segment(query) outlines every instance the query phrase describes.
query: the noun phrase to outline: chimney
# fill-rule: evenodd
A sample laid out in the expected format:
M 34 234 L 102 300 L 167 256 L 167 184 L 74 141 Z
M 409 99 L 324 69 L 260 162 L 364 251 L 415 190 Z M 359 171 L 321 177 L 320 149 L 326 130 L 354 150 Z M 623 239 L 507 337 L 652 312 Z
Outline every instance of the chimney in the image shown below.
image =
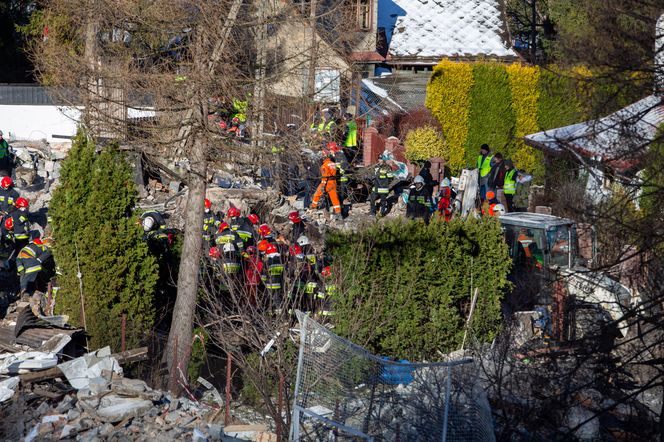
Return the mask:
M 664 13 L 659 18 L 656 25 L 655 54 L 655 95 L 664 97 Z

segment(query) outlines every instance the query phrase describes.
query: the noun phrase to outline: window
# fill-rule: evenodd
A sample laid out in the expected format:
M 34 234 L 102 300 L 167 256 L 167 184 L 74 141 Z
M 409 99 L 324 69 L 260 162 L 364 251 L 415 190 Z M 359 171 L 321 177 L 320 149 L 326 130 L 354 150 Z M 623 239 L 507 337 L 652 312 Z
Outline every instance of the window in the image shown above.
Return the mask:
M 372 26 L 372 0 L 357 0 L 357 16 L 358 26 L 359 30 L 363 31 L 367 31 L 371 30 Z
M 550 250 L 551 265 L 557 265 L 561 267 L 568 267 L 571 258 L 570 255 L 571 252 L 570 245 L 571 234 L 569 226 L 559 226 L 555 227 L 550 227 L 547 231 L 547 240 Z

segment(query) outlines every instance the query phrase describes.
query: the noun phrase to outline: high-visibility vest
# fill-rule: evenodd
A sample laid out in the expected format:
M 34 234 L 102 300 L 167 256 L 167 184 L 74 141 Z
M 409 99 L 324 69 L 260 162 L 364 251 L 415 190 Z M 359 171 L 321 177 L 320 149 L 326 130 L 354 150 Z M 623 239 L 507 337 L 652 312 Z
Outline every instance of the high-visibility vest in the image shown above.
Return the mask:
M 488 175 L 491 169 L 491 161 L 493 157 L 494 156 L 488 155 L 483 159 L 483 158 L 482 154 L 478 156 L 477 165 L 477 169 L 479 170 L 480 176 L 482 178 Z
M 351 120 L 346 123 L 348 129 L 348 133 L 344 145 L 346 147 L 357 147 L 357 125 L 355 121 Z
M 516 178 L 515 180 L 516 170 L 511 168 L 506 174 L 504 179 L 504 183 L 503 190 L 506 195 L 511 195 L 515 194 L 516 188 Z

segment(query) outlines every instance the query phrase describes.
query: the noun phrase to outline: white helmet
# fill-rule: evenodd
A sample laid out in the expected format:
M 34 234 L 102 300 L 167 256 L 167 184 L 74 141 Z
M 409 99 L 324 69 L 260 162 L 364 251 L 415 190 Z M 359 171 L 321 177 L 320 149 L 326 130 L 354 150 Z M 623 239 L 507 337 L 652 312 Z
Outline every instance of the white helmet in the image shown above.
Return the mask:
M 310 244 L 310 242 L 307 236 L 303 235 L 302 235 L 298 237 L 296 241 L 298 245 L 299 245 L 302 247 Z
M 423 184 L 425 183 L 424 178 L 420 175 L 418 175 L 414 180 L 414 184 L 419 184 L 417 183 Z
M 451 187 L 451 183 L 449 179 L 448 178 L 444 178 L 441 183 L 441 187 Z
M 224 244 L 222 249 L 224 253 L 228 253 L 236 251 L 236 247 L 235 246 L 232 242 L 229 242 Z
M 148 216 L 149 217 L 145 217 L 142 222 L 142 226 L 145 232 L 147 232 L 151 230 L 153 228 L 155 221 L 153 218 Z
M 496 204 L 493 209 L 494 215 L 495 216 L 500 216 L 505 214 L 506 212 L 506 211 L 505 207 L 501 204 Z

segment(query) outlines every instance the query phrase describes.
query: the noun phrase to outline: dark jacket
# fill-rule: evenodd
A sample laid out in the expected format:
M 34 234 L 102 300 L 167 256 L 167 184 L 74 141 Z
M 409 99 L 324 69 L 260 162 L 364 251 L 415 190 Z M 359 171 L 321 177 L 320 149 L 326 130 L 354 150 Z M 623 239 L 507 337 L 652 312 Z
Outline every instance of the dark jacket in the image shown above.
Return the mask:
M 411 185 L 409 191 L 408 200 L 407 204 L 406 215 L 409 218 L 421 218 L 428 222 L 430 216 L 431 200 L 427 190 L 424 186 L 419 190 L 417 190 L 416 185 Z
M 504 161 L 499 162 L 501 163 L 496 163 L 492 165 L 490 172 L 488 176 L 488 187 L 492 189 L 496 189 L 503 188 L 504 182 L 505 172 Z
M 424 180 L 424 187 L 427 191 L 430 199 L 433 193 L 433 188 L 439 184 L 439 182 L 433 179 L 432 175 L 428 167 L 423 167 L 419 173 L 419 174 Z

